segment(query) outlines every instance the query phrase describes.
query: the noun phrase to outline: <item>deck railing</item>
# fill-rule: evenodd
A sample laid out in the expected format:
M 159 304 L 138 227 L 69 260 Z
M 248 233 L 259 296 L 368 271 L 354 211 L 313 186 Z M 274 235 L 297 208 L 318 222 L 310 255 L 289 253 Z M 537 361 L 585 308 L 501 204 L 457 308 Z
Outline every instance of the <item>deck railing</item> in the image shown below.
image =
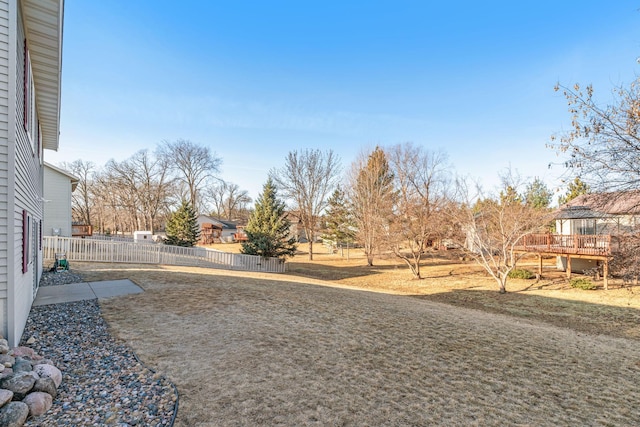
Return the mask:
M 529 234 L 522 237 L 515 247 L 515 249 L 533 252 L 540 252 L 556 254 L 590 255 L 603 256 L 610 256 L 615 248 L 612 245 L 612 239 L 611 235 L 570 235 L 548 234 Z
M 281 273 L 285 271 L 285 264 L 281 259 L 223 252 L 206 248 L 194 247 L 190 248 L 159 244 L 116 242 L 112 241 L 96 240 L 88 238 L 74 238 L 50 236 L 43 236 L 43 259 L 54 259 L 56 254 L 64 254 L 71 261 L 154 264 L 159 264 L 183 266 L 194 266 L 237 270 Z

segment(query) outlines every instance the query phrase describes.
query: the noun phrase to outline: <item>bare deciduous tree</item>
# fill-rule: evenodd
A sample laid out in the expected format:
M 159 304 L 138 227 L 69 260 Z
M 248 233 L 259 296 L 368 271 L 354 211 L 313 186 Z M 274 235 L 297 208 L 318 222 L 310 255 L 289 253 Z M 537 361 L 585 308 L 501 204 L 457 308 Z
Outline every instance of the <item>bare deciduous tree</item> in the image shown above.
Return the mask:
M 227 181 L 223 181 L 218 184 L 209 187 L 207 195 L 209 200 L 213 203 L 213 208 L 212 213 L 219 218 L 228 220 L 232 220 L 244 217 L 248 218 L 248 205 L 253 201 L 246 190 L 241 190 L 238 185 Z
M 201 212 L 202 206 L 200 195 L 208 181 L 217 173 L 222 162 L 221 158 L 217 157 L 208 147 L 196 144 L 188 140 L 179 139 L 173 142 L 163 141 L 159 149 L 158 155 L 165 158 L 172 171 L 176 172 L 177 177 L 184 186 L 186 194 L 191 205 L 197 212 Z
M 583 89 L 577 84 L 572 88 L 556 85 L 555 90 L 562 91 L 567 101 L 572 120 L 570 131 L 552 137 L 550 147 L 569 156 L 564 165 L 572 170 L 593 189 L 600 192 L 621 192 L 640 188 L 640 78 L 627 87 L 619 87 L 614 90 L 614 104 L 600 107 L 594 98 L 594 91 L 591 85 Z
M 390 164 L 394 175 L 395 187 L 397 194 L 393 217 L 390 222 L 388 242 L 393 253 L 407 264 L 415 278 L 421 279 L 420 264 L 428 247 L 440 241 L 449 235 L 451 229 L 447 209 L 450 203 L 450 174 L 446 154 L 439 152 L 431 152 L 410 143 L 393 146 L 387 150 Z
M 123 216 L 126 220 L 126 226 L 122 227 L 129 231 L 145 229 L 153 232 L 158 224 L 159 213 L 168 211 L 168 203 L 172 190 L 173 182 L 169 175 L 165 157 L 151 156 L 147 150 L 142 150 L 121 162 L 110 160 L 106 163 L 104 170 L 100 177 L 100 186 L 95 188 L 101 192 L 101 197 L 109 203 L 114 215 Z
M 92 225 L 92 212 L 94 205 L 94 199 L 92 191 L 94 175 L 96 171 L 95 163 L 88 161 L 84 161 L 80 159 L 67 163 L 65 162 L 61 164 L 62 168 L 70 172 L 79 179 L 76 189 L 72 194 L 72 211 L 74 220 L 79 221 L 87 225 Z
M 335 188 L 340 170 L 340 164 L 336 155 L 330 150 L 323 152 L 319 150 L 306 149 L 301 151 L 293 151 L 289 153 L 282 168 L 270 170 L 270 175 L 276 186 L 282 193 L 284 197 L 293 202 L 293 207 L 297 210 L 300 223 L 309 242 L 309 259 L 313 261 L 313 242 L 316 234 L 320 229 L 320 220 L 322 212 L 326 206 L 328 196 Z
M 459 181 L 458 189 L 461 203 L 454 219 L 461 225 L 466 237 L 465 247 L 472 258 L 488 272 L 498 285 L 500 293 L 505 293 L 509 274 L 515 267 L 516 263 L 524 254 L 515 252 L 516 245 L 524 235 L 542 230 L 548 219 L 548 211 L 526 203 L 521 195 L 517 192 L 518 184 L 512 180 L 512 176 L 503 177 L 503 188 L 498 197 L 484 198 L 481 191 L 477 188 L 475 194 L 471 194 L 465 181 Z
M 348 193 L 351 204 L 353 217 L 357 231 L 356 238 L 363 247 L 369 266 L 373 266 L 374 257 L 378 251 L 387 232 L 393 211 L 395 194 L 393 186 L 393 176 L 385 152 L 377 146 L 371 153 L 363 153 L 353 162 L 350 173 Z

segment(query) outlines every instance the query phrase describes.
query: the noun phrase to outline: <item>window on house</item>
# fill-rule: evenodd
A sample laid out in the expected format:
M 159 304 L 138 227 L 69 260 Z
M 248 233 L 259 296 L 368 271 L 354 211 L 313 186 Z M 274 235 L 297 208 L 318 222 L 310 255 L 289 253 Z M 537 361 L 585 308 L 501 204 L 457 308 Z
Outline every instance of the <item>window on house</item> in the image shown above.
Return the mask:
M 32 148 L 33 154 L 39 156 L 40 141 L 39 126 L 35 105 L 35 89 L 32 72 L 30 57 L 26 39 L 24 41 L 24 60 L 23 79 L 24 83 L 23 88 L 23 124 Z
M 595 235 L 596 233 L 595 220 L 589 219 L 583 219 L 580 223 L 578 229 L 578 234 L 583 235 Z

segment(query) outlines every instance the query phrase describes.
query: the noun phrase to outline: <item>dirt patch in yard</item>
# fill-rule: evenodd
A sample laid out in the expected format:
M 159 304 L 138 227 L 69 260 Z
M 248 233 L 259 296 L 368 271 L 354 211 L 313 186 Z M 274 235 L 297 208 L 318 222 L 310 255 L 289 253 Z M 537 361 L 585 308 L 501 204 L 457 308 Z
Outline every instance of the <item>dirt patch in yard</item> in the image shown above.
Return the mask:
M 406 268 L 390 259 L 373 268 L 364 266 L 361 260 L 332 260 L 319 255 L 313 263 L 295 259 L 287 276 L 189 268 L 74 263 L 88 280 L 130 278 L 145 289 L 145 293 L 105 301 L 101 308 L 115 335 L 127 341 L 145 362 L 163 371 L 177 386 L 181 395 L 177 425 L 640 425 L 640 413 L 634 410 L 640 395 L 640 343 L 638 339 L 638 299 L 635 288 L 588 291 L 574 290 L 548 267 L 543 281 L 511 281 L 508 295 L 499 295 L 490 279 L 473 265 L 448 258 L 425 269 L 426 280 L 412 280 Z

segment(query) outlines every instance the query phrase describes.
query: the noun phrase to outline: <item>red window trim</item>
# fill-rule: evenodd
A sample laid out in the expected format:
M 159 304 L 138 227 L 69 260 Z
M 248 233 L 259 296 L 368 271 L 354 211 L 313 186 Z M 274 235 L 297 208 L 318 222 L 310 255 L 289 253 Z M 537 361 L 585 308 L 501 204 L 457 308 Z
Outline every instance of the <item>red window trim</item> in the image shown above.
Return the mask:
M 28 218 L 27 211 L 23 209 L 22 214 L 22 225 L 23 229 L 22 238 L 22 273 L 26 273 L 28 270 L 28 242 L 29 238 L 28 233 Z

